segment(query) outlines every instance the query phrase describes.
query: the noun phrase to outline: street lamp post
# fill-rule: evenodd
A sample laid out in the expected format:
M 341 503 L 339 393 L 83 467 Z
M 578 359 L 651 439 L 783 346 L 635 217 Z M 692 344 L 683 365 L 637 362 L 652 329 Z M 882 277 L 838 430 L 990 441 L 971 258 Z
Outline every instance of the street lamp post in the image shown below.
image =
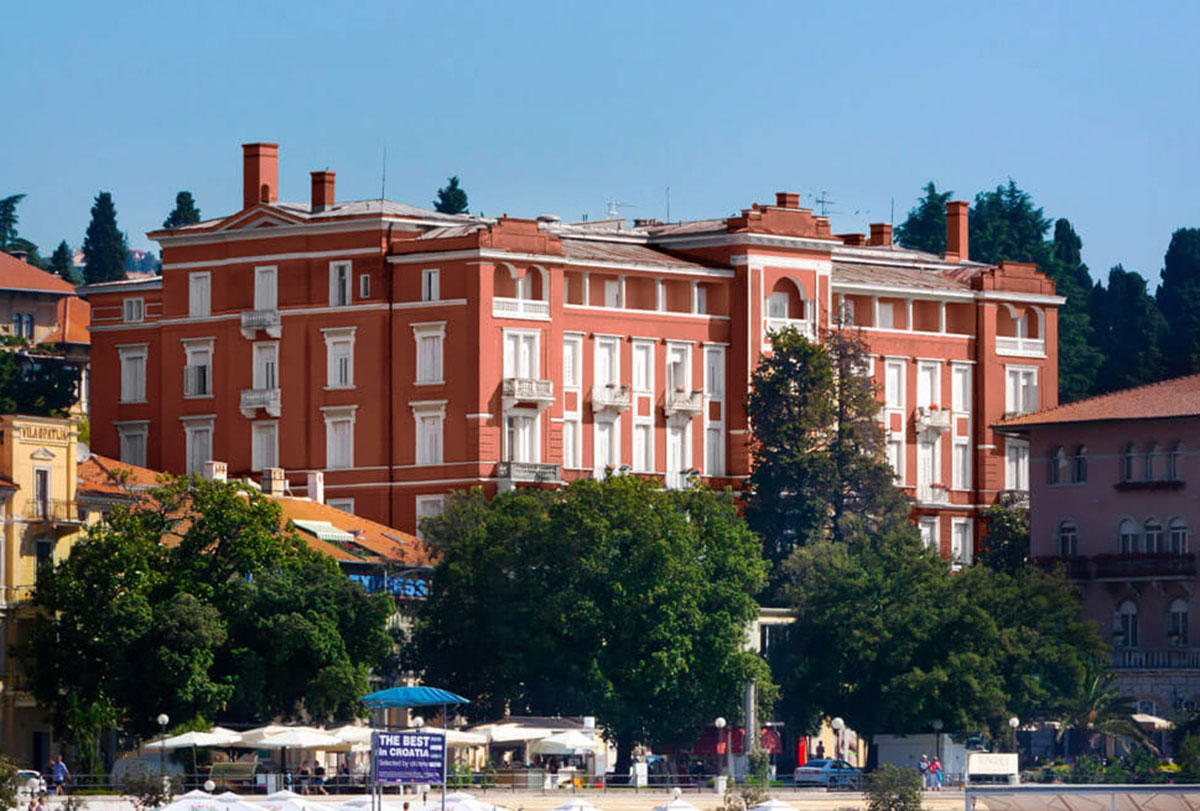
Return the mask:
M 839 760 L 843 759 L 842 748 L 842 734 L 845 727 L 845 721 L 840 717 L 836 717 L 831 720 L 831 725 L 835 732 L 835 758 Z
M 170 719 L 166 713 L 160 713 L 156 719 L 160 727 L 160 781 L 165 789 L 166 785 L 165 766 L 165 746 L 166 730 Z
M 932 726 L 935 732 L 935 758 L 940 762 L 941 733 L 944 725 L 942 719 L 936 719 L 932 722 Z
M 726 728 L 727 722 L 724 717 L 719 717 L 714 720 L 714 725 L 717 730 L 718 746 L 717 745 L 718 763 L 718 771 L 720 775 L 725 775 L 725 767 L 722 761 L 720 749 L 720 745 L 724 736 L 724 729 Z M 725 754 L 728 758 L 728 747 Z
M 1017 742 L 1016 735 L 1020 722 L 1019 717 L 1013 716 L 1008 719 L 1008 724 L 1011 730 L 1011 738 L 1012 750 L 1015 754 L 1017 751 Z

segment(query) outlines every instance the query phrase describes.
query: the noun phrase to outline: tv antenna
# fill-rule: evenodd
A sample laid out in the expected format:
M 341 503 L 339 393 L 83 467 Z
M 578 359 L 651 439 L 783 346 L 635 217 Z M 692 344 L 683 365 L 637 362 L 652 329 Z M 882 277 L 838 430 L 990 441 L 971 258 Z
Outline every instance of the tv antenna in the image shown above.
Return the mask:
M 613 200 L 607 203 L 607 219 L 616 219 L 621 218 L 620 209 L 636 207 L 636 204 L 626 203 Z
M 820 216 L 824 217 L 828 217 L 828 207 L 835 204 L 835 201 L 829 198 L 827 191 L 822 190 L 819 197 L 818 197 L 813 201 L 821 207 Z

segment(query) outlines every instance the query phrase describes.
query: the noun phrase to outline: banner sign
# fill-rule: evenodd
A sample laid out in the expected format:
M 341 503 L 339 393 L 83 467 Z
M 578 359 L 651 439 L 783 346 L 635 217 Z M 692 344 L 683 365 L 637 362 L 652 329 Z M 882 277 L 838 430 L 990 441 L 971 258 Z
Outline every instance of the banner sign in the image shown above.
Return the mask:
M 445 735 L 410 731 L 394 732 L 374 731 L 372 742 L 373 771 L 375 782 L 391 784 L 404 783 L 440 784 L 443 779 L 443 767 L 445 755 Z

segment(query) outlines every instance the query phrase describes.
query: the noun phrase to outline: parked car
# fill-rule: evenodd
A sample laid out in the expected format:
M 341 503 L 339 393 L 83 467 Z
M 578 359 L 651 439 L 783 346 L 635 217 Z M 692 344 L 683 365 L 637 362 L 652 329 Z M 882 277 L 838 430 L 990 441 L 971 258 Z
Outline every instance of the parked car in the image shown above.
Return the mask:
M 851 788 L 856 785 L 861 773 L 860 769 L 843 760 L 835 759 L 814 759 L 802 766 L 796 768 L 794 772 L 794 783 L 798 786 L 807 785 L 824 786 L 828 788 Z

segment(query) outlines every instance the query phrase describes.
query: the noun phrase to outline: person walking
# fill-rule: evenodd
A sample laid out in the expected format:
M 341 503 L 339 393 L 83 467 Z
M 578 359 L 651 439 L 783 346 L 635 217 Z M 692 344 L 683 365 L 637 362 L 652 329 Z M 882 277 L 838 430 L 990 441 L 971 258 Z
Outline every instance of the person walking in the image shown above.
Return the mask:
M 920 758 L 918 769 L 923 790 L 928 790 L 930 787 L 930 763 L 927 754 L 923 753 Z
M 55 796 L 66 795 L 65 785 L 71 776 L 60 752 L 52 762 L 51 768 L 52 776 L 55 788 Z
M 940 791 L 941 789 L 943 778 L 942 766 L 939 759 L 936 755 L 930 765 L 930 782 L 932 791 Z

